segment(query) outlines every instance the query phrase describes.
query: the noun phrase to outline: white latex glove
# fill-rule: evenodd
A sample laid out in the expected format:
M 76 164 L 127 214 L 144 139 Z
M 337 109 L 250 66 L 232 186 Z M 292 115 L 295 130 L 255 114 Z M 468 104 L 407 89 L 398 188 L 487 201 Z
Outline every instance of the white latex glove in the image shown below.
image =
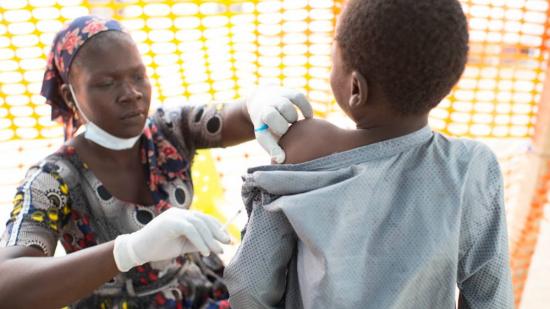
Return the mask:
M 273 86 L 260 86 L 247 98 L 246 103 L 247 109 L 255 129 L 255 135 L 257 140 L 260 144 L 270 155 L 273 160 L 278 163 L 284 162 L 285 158 L 285 154 L 282 148 L 278 144 L 280 137 L 286 133 L 290 123 L 296 122 L 298 118 L 298 114 L 294 105 L 300 109 L 305 118 L 311 118 L 313 113 L 311 106 L 304 94 L 295 90 Z
M 222 249 L 218 242 L 229 243 L 231 238 L 223 229 L 220 223 L 212 217 L 198 212 L 179 208 L 170 208 L 155 218 L 140 230 L 133 233 L 120 235 L 115 240 L 113 253 L 116 265 L 121 272 L 125 272 L 133 267 L 150 262 L 168 260 L 189 252 L 200 252 L 204 255 L 208 255 L 212 252 L 222 253 Z

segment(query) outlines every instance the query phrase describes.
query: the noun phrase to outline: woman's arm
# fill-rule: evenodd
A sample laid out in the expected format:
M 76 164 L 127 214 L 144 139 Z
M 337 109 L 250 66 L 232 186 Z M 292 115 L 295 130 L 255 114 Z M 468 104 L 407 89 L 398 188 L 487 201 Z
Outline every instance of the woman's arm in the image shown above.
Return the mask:
M 254 139 L 254 128 L 246 107 L 246 102 L 244 99 L 228 105 L 223 109 L 222 114 L 223 121 L 222 134 L 222 146 L 225 147 L 236 145 Z
M 114 241 L 81 250 L 62 257 L 46 257 L 39 248 L 19 246 L 0 248 L 0 304 L 6 308 L 59 308 L 69 304 L 92 293 L 97 288 L 114 277 L 119 273 L 113 257 L 113 249 Z
M 58 308 L 71 303 L 91 293 L 94 289 L 115 276 L 118 272 L 113 257 L 113 242 L 89 248 L 63 257 L 50 257 L 54 253 L 57 241 L 64 227 L 63 222 L 69 222 L 71 213 L 69 189 L 68 185 L 58 172 L 61 167 L 45 159 L 41 164 L 30 169 L 23 184 L 19 189 L 14 199 L 14 207 L 0 243 L 0 308 Z M 49 197 L 49 192 L 58 192 L 57 204 Z M 56 214 L 53 219 L 44 215 L 46 212 Z
M 62 257 L 46 257 L 41 250 L 31 247 L 13 246 L 0 249 L 0 304 L 9 308 L 58 308 L 71 303 L 92 293 L 95 289 L 115 276 L 119 271 L 127 271 L 133 267 L 155 261 L 165 261 L 186 253 L 199 251 L 206 255 L 212 252 L 221 253 L 222 249 L 218 242 L 229 243 L 230 238 L 216 219 L 198 212 L 172 207 L 156 217 L 143 228 L 133 233 L 120 235 L 113 241 L 80 250 Z

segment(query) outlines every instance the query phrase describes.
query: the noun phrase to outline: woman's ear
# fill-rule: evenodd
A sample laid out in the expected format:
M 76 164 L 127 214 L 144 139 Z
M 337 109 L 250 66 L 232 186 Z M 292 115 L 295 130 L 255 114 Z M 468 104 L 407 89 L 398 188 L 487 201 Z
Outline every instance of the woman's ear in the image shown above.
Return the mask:
M 356 109 L 367 104 L 368 92 L 368 86 L 366 78 L 360 73 L 356 71 L 353 71 L 351 80 L 352 84 L 351 89 L 352 92 L 349 101 L 349 105 L 350 109 Z
M 66 84 L 62 84 L 59 88 L 60 93 L 67 106 L 71 109 L 76 119 L 80 119 L 80 117 L 78 109 L 74 101 L 72 93 L 70 90 L 69 85 L 65 83 Z
M 66 105 L 70 108 L 74 110 L 75 105 L 74 102 L 73 97 L 68 84 L 64 83 L 59 87 L 59 91 Z

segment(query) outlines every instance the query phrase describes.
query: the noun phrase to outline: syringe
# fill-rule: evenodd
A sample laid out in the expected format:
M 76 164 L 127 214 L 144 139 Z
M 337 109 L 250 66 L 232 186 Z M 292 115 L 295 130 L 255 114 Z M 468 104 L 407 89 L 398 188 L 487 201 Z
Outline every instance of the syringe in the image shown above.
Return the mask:
M 235 214 L 231 217 L 226 222 L 222 227 L 223 230 L 227 230 L 227 229 L 240 214 L 245 208 L 244 204 L 243 206 L 241 206 Z

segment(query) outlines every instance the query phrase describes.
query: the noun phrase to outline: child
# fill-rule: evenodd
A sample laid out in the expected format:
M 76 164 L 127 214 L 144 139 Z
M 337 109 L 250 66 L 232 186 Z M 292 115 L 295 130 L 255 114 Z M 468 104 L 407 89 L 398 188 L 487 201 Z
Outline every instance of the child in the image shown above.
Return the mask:
M 468 36 L 466 19 L 458 0 L 350 0 L 339 21 L 332 56 L 331 86 L 338 104 L 357 125 L 356 130 L 342 130 L 322 120 L 307 120 L 294 125 L 281 141 L 288 165 L 267 166 L 250 169 L 243 185 L 243 198 L 249 213 L 249 221 L 240 247 L 224 273 L 233 308 L 437 308 L 455 308 L 455 289 L 460 288 L 459 308 L 513 308 L 513 300 L 509 267 L 502 181 L 497 160 L 489 148 L 476 141 L 448 138 L 431 130 L 427 124 L 428 114 L 451 90 L 463 72 L 467 57 Z

